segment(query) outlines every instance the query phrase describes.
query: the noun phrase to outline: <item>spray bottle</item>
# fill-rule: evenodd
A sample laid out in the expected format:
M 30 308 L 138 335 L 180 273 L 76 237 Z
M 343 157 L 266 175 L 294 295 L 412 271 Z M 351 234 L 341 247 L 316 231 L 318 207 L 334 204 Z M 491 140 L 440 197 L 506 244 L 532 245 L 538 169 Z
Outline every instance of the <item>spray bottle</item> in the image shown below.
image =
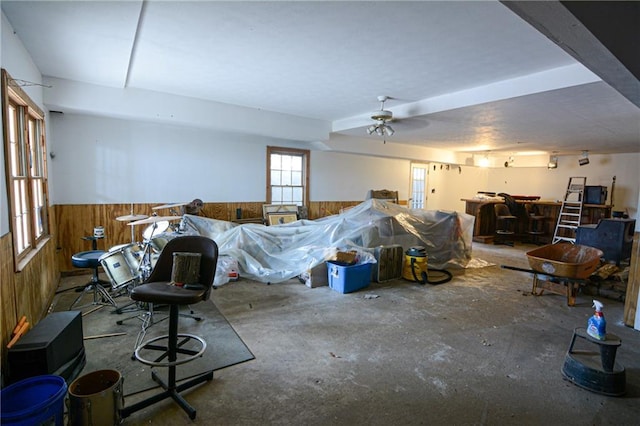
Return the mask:
M 602 312 L 603 304 L 597 300 L 593 300 L 593 307 L 595 308 L 595 312 L 593 316 L 589 318 L 587 328 L 587 333 L 595 339 L 602 340 L 606 340 L 606 321 Z

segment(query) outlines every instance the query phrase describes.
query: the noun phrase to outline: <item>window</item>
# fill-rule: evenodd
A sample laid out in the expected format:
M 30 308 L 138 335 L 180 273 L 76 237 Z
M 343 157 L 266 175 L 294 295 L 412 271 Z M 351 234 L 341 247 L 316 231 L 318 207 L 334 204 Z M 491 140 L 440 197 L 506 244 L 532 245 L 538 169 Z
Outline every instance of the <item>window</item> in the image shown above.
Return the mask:
M 295 204 L 299 206 L 308 206 L 308 199 L 309 151 L 296 149 L 272 147 L 267 147 L 267 204 Z
M 46 162 L 46 148 L 44 114 L 19 86 L 15 84 L 7 72 L 2 69 L 2 96 L 6 175 L 11 218 L 10 224 L 13 238 L 14 256 L 17 270 L 20 262 L 36 249 L 38 243 L 48 236 L 48 192 Z
M 411 189 L 410 208 L 415 209 L 421 209 L 425 208 L 426 192 L 427 166 L 422 164 L 411 164 Z

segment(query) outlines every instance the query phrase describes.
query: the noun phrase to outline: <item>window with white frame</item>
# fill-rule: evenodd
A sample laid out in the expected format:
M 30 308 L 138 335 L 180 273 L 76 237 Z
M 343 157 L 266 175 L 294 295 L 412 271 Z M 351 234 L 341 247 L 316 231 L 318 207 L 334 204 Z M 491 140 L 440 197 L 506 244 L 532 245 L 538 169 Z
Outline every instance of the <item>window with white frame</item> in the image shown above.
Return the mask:
M 49 233 L 48 214 L 48 195 L 45 128 L 44 115 L 42 111 L 14 81 L 4 68 L 2 74 L 2 91 L 3 119 L 6 171 L 11 219 L 10 223 L 13 240 L 14 256 L 16 269 L 19 269 L 20 261 L 27 257 Z
M 309 151 L 289 148 L 271 147 L 267 147 L 267 204 L 294 204 L 300 206 L 308 206 L 308 198 Z

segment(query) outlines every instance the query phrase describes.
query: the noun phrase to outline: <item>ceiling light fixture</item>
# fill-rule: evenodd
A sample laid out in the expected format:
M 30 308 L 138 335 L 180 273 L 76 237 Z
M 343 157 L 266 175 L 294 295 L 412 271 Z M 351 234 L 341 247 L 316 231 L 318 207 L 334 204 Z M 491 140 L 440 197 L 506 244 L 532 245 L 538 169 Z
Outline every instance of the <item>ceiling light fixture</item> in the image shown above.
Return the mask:
M 487 152 L 482 158 L 481 156 L 478 160 L 478 164 L 477 165 L 484 168 L 489 167 L 490 163 L 489 156 Z
M 391 121 L 393 117 L 392 112 L 384 109 L 384 102 L 389 99 L 387 96 L 379 96 L 378 99 L 381 103 L 380 110 L 372 113 L 371 118 L 377 122 L 369 126 L 366 131 L 370 136 L 374 133 L 379 136 L 391 136 L 396 132 L 393 128 L 387 124 L 387 121 Z
M 395 133 L 394 129 L 390 126 L 386 124 L 384 120 L 380 120 L 374 125 L 370 125 L 367 129 L 367 133 L 370 135 L 375 133 L 379 136 L 390 136 Z
M 586 151 L 582 151 L 581 157 L 578 161 L 580 166 L 586 165 L 589 164 L 588 151 L 584 150 Z
M 558 166 L 558 159 L 557 155 L 551 155 L 549 156 L 548 169 L 556 169 Z

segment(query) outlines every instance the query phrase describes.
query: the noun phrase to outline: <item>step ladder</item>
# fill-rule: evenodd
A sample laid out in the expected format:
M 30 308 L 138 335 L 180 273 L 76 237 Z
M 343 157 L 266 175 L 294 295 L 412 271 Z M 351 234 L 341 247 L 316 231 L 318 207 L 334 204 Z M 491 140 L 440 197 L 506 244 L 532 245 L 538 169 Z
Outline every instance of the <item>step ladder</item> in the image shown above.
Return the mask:
M 554 244 L 561 241 L 567 241 L 573 243 L 576 241 L 576 231 L 581 222 L 583 202 L 586 183 L 586 177 L 570 177 L 568 183 L 564 199 L 559 213 L 552 243 Z

